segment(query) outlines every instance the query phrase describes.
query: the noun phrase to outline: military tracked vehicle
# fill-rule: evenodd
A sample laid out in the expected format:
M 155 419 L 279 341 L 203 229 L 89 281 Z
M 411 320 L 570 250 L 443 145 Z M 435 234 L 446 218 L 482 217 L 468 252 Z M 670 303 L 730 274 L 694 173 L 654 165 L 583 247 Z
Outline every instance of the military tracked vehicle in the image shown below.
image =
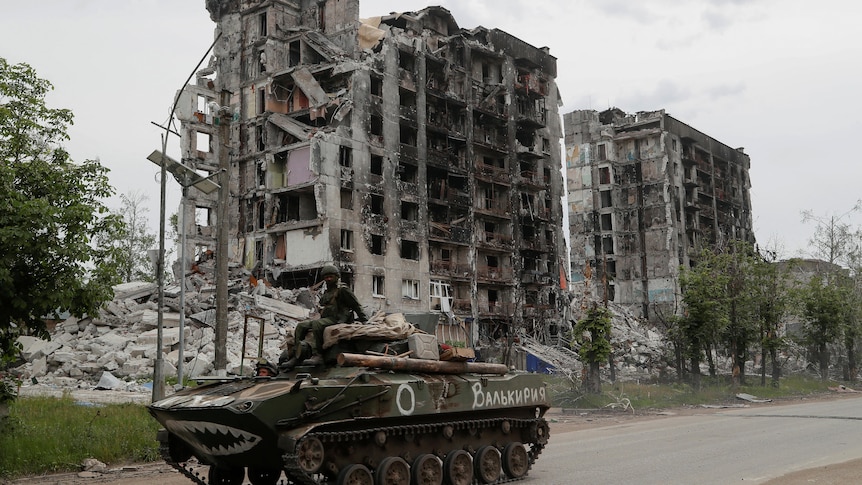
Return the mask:
M 549 427 L 544 415 L 550 405 L 543 379 L 538 375 L 508 371 L 504 365 L 475 362 L 458 362 L 339 352 L 336 363 L 315 367 L 300 367 L 273 377 L 247 377 L 225 378 L 179 392 L 148 407 L 151 413 L 164 427 L 158 434 L 163 458 L 195 483 L 227 485 L 250 484 L 353 485 L 457 485 L 502 483 L 524 478 L 548 441 Z

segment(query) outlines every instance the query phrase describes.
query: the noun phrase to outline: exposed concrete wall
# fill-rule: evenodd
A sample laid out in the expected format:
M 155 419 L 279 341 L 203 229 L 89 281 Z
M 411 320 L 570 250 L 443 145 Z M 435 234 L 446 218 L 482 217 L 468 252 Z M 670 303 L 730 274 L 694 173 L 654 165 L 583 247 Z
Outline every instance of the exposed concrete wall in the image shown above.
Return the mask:
M 375 35 L 359 40 L 358 1 L 208 1 L 219 39 L 209 71 L 216 80 L 200 79 L 194 91 L 217 101 L 212 118 L 201 120 L 194 106 L 184 106 L 184 162 L 214 172 L 218 163 L 191 143 L 196 132 L 217 133 L 216 127 L 229 122 L 229 140 L 214 140 L 229 147 L 231 170 L 229 222 L 232 262 L 243 265 L 274 285 L 312 285 L 322 264 L 335 262 L 366 308 L 391 312 L 441 311 L 466 324 L 468 344 L 503 347 L 520 334 L 544 341 L 559 339 L 567 299 L 559 287 L 564 261 L 561 195 L 564 188 L 558 142 L 561 134 L 556 83 L 556 58 L 500 30 L 461 29 L 446 9 L 436 7 L 383 18 L 367 30 Z
M 599 113 L 590 109 L 564 114 L 567 165 L 572 273 L 575 280 L 593 279 L 597 283 L 589 286 L 593 298 L 605 297 L 604 277 L 608 282 L 608 298 L 647 318 L 663 318 L 679 310 L 679 267 L 692 264 L 701 248 L 722 246 L 732 239 L 754 240 L 751 224 L 749 158 L 742 149 L 733 149 L 665 114 L 663 110 L 628 114 L 615 108 Z M 584 270 L 589 265 L 594 271 Z

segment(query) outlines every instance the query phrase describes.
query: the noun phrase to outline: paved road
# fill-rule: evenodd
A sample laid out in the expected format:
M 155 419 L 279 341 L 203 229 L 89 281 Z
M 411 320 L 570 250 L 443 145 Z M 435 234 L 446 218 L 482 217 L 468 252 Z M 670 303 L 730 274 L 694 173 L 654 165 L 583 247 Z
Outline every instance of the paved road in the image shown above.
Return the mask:
M 862 458 L 862 397 L 783 406 L 759 405 L 752 408 L 633 422 L 607 427 L 555 434 L 531 472 L 528 482 L 539 484 L 636 484 L 640 485 L 762 483 L 798 470 L 812 469 Z M 811 483 L 862 483 L 862 471 L 855 463 L 850 473 L 859 479 L 849 482 L 819 480 Z
M 641 418 L 620 416 L 603 421 L 591 418 L 592 425 L 582 430 L 583 422 L 566 424 L 564 417 L 555 414 L 551 429 L 551 440 L 526 479 L 520 483 L 539 485 L 600 485 L 633 484 L 644 485 L 737 484 L 741 482 L 775 485 L 841 485 L 862 482 L 862 396 L 794 405 L 761 404 L 747 409 L 712 411 L 682 416 Z M 113 470 L 109 473 L 84 476 L 68 474 L 13 480 L 14 485 L 50 484 L 55 485 L 151 485 L 190 485 L 191 481 L 162 463 Z M 616 420 L 621 424 L 603 425 Z

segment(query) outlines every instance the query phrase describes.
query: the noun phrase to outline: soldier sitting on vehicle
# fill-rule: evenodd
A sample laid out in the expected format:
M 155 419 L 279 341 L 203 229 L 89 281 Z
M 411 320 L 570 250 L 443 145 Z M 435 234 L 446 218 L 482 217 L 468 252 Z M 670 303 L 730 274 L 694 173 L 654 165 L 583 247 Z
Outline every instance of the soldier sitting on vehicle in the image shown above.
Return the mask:
M 301 344 L 310 330 L 313 335 L 312 356 L 304 361 L 303 365 L 319 365 L 323 364 L 322 350 L 325 328 L 331 325 L 343 323 L 351 323 L 355 320 L 365 323 L 368 319 L 353 292 L 344 285 L 339 284 L 340 272 L 334 265 L 326 265 L 321 269 L 321 274 L 326 284 L 326 290 L 320 299 L 320 319 L 306 320 L 297 324 L 294 335 L 293 355 L 283 352 L 279 367 L 282 372 L 292 370 L 303 356 L 303 347 Z

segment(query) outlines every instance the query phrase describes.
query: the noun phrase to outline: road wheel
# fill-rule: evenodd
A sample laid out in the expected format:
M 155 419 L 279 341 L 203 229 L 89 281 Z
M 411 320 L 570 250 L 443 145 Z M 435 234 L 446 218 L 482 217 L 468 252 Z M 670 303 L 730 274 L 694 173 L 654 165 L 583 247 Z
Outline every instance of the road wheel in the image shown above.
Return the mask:
M 444 461 L 444 479 L 448 485 L 471 485 L 473 478 L 473 465 L 471 455 L 463 450 L 454 450 L 447 454 Z
M 511 478 L 521 478 L 526 475 L 530 465 L 527 451 L 523 444 L 516 442 L 512 442 L 507 445 L 504 450 L 502 460 L 502 465 L 504 473 Z
M 434 454 L 422 454 L 415 459 L 411 468 L 411 474 L 414 485 L 442 485 L 443 479 L 443 470 L 441 461 Z
M 407 462 L 403 459 L 399 457 L 387 457 L 381 461 L 375 472 L 375 485 L 410 485 L 410 468 Z
M 322 443 L 317 437 L 308 437 L 299 442 L 297 448 L 298 462 L 301 469 L 308 474 L 313 474 L 318 472 L 324 463 L 325 451 Z
M 337 481 L 337 485 L 373 485 L 373 479 L 370 470 L 365 466 L 357 464 L 351 464 L 340 471 Z
M 483 446 L 477 450 L 474 460 L 474 466 L 476 474 L 476 478 L 482 483 L 492 483 L 498 480 L 501 474 L 501 459 L 500 452 L 493 446 Z

